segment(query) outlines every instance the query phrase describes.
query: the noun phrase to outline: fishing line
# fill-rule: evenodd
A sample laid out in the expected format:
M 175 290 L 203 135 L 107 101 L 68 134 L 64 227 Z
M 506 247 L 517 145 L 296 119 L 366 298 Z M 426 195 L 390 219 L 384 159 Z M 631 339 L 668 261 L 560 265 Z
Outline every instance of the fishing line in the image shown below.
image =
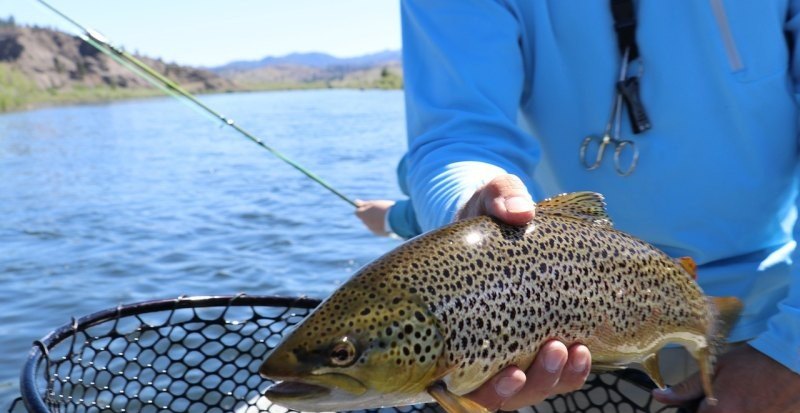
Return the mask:
M 322 186 L 352 206 L 357 208 L 357 204 L 315 174 L 290 159 L 241 127 L 231 119 L 217 112 L 202 102 L 175 82 L 164 76 L 137 58 L 121 49 L 114 46 L 100 33 L 86 26 L 79 23 L 43 0 L 34 0 L 39 3 L 67 21 L 82 32 L 80 38 L 122 65 L 169 95 L 177 98 L 202 114 L 210 116 L 235 130 L 241 135 L 247 138 Z

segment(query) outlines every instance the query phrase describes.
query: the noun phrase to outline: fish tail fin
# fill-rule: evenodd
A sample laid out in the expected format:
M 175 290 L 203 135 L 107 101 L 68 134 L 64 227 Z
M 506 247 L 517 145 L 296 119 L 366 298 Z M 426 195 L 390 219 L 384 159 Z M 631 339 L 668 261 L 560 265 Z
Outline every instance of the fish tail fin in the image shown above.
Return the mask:
M 710 326 L 710 331 L 708 332 L 709 338 L 720 343 L 724 341 L 728 334 L 735 324 L 743 308 L 742 302 L 737 297 L 710 297 L 711 306 L 713 307 L 712 313 L 714 317 L 713 321 Z
M 708 346 L 699 348 L 692 354 L 699 364 L 702 383 L 707 403 L 712 406 L 716 404 L 717 400 L 714 396 L 712 386 L 712 382 L 715 371 L 716 359 L 725 344 L 725 340 L 728 334 L 736 322 L 743 308 L 742 302 L 737 297 L 709 297 L 710 306 L 712 307 L 711 316 L 707 334 Z
M 706 401 L 709 405 L 714 406 L 718 403 L 718 399 L 714 396 L 713 389 L 713 377 L 715 368 L 716 356 L 710 346 L 698 349 L 693 355 L 696 359 L 699 365 L 702 386 L 706 397 Z

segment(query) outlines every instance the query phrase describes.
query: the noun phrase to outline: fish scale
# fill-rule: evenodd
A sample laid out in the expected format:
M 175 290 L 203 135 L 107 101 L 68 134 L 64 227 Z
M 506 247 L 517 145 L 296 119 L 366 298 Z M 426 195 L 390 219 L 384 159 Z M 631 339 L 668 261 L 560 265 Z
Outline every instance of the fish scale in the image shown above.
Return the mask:
M 267 357 L 260 371 L 264 376 L 285 381 L 270 388 L 266 395 L 273 401 L 298 410 L 359 409 L 437 401 L 448 411 L 481 411 L 481 407 L 463 397 L 508 365 L 528 368 L 542 344 L 554 338 L 568 344 L 583 343 L 590 349 L 594 368 L 620 368 L 632 363 L 641 363 L 657 384 L 663 385 L 657 366 L 656 351 L 671 341 L 684 345 L 699 360 L 709 398 L 712 365 L 725 328 L 718 319 L 720 306 L 724 320 L 734 320 L 741 307 L 737 299 L 720 299 L 714 304 L 693 280 L 694 263 L 689 259 L 674 260 L 651 245 L 613 228 L 599 193 L 581 192 L 568 194 L 538 203 L 534 220 L 526 226 L 511 226 L 486 216 L 458 222 L 409 241 L 358 271 L 313 313 Z

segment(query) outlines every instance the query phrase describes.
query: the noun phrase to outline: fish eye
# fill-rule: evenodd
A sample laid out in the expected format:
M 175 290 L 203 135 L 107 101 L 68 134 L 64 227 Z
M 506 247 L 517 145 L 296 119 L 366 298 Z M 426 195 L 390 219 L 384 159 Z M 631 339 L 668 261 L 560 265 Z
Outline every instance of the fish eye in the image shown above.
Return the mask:
M 330 361 L 332 365 L 340 367 L 346 367 L 353 364 L 356 360 L 356 348 L 354 344 L 346 338 L 336 344 L 330 351 Z

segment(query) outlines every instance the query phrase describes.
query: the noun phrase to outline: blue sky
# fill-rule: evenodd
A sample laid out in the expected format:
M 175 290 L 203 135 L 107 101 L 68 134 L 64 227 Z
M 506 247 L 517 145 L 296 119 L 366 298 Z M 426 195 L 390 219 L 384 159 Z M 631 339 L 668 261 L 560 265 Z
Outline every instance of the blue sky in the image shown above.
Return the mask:
M 212 66 L 226 63 L 233 60 L 250 60 L 296 52 L 322 51 L 342 58 L 390 49 L 400 49 L 401 43 L 398 0 L 118 0 L 49 0 L 50 4 L 60 9 L 77 21 L 102 33 L 116 45 L 124 46 L 127 50 L 184 64 Z M 0 0 L 0 17 L 12 15 L 20 23 L 58 27 L 73 32 L 71 28 L 34 0 Z

